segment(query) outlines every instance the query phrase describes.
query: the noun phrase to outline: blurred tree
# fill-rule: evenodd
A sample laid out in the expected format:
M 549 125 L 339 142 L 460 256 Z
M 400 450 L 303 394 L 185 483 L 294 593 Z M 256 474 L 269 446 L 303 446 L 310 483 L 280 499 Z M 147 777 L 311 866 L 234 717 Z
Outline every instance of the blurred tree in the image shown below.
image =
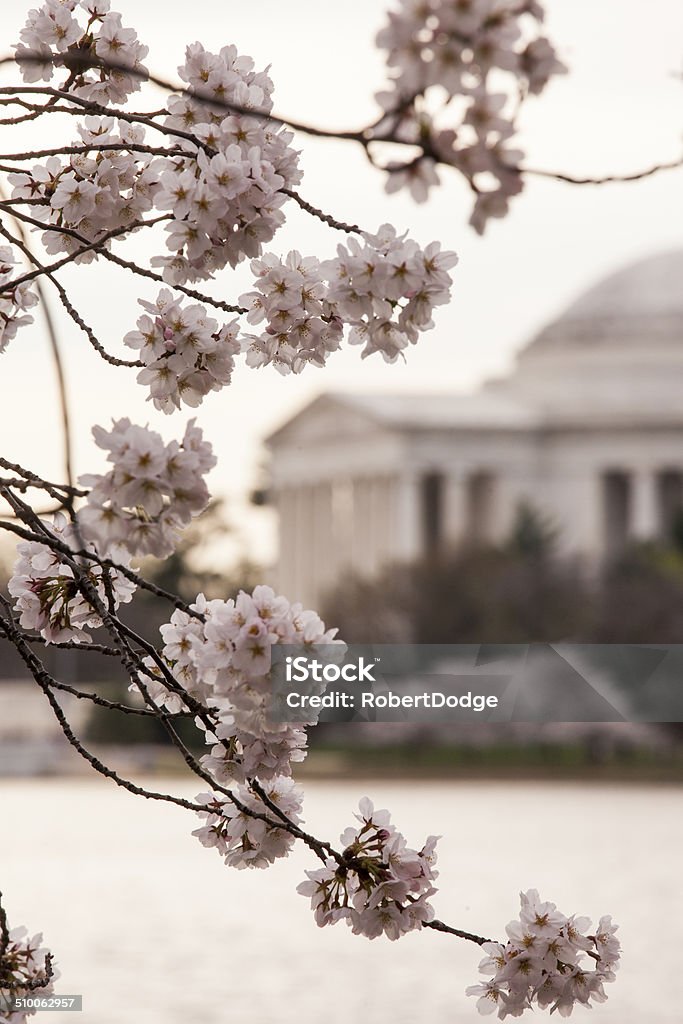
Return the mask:
M 554 554 L 558 535 L 558 528 L 549 518 L 527 501 L 522 501 L 517 506 L 515 519 L 511 532 L 508 546 L 511 551 L 523 557 L 536 558 L 544 558 Z
M 674 548 L 683 554 L 683 510 L 679 510 L 674 516 L 671 526 L 671 541 Z
M 475 643 L 480 642 L 506 643 L 555 641 L 584 635 L 591 625 L 592 591 L 575 564 L 561 560 L 553 554 L 554 534 L 550 526 L 528 507 L 521 510 L 509 539 L 501 546 L 470 547 L 434 555 L 412 565 L 388 567 L 376 582 L 349 575 L 330 596 L 324 606 L 325 617 L 339 626 L 341 635 L 349 642 Z
M 590 636 L 595 642 L 610 643 L 635 643 L 677 644 L 683 642 L 683 554 L 678 547 L 667 547 L 651 544 L 630 545 L 618 559 L 605 568 L 598 590 L 594 621 Z

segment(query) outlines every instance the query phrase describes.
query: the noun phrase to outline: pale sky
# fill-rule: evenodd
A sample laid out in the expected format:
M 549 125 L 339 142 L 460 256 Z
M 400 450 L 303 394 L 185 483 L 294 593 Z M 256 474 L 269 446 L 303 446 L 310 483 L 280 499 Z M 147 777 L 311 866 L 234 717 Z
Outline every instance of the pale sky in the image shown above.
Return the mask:
M 361 363 L 356 348 L 335 354 L 326 368 L 284 378 L 271 368 L 238 371 L 230 387 L 208 397 L 196 414 L 220 461 L 209 482 L 214 493 L 226 495 L 245 553 L 265 560 L 273 556 L 273 522 L 270 513 L 251 509 L 244 501 L 264 461 L 263 438 L 313 397 L 326 390 L 385 391 L 464 391 L 509 367 L 518 348 L 596 278 L 635 258 L 681 245 L 683 171 L 667 172 L 640 183 L 581 188 L 533 178 L 505 221 L 492 223 L 482 240 L 467 226 L 471 194 L 454 172 L 442 171 L 443 185 L 425 206 L 417 206 L 406 196 L 386 196 L 382 177 L 350 143 L 320 142 L 301 136 L 304 197 L 342 220 L 350 220 L 372 231 L 387 220 L 425 244 L 434 239 L 461 255 L 454 273 L 453 303 L 437 312 L 436 328 L 409 351 L 406 365 L 386 365 L 378 355 Z M 548 0 L 548 30 L 570 72 L 525 106 L 520 139 L 529 166 L 585 174 L 632 171 L 680 155 L 683 140 L 683 4 L 678 0 Z M 372 94 L 384 84 L 382 57 L 372 44 L 388 3 L 383 0 L 347 0 L 342 4 L 295 0 L 286 5 L 274 0 L 195 0 L 190 4 L 174 0 L 114 0 L 112 5 L 150 48 L 148 67 L 171 79 L 188 43 L 198 40 L 213 50 L 231 42 L 262 66 L 271 64 L 276 112 L 327 127 L 358 128 L 377 114 Z M 21 331 L 0 360 L 4 396 L 0 410 L 3 454 L 49 477 L 59 475 L 61 454 L 52 365 L 39 316 L 35 327 Z M 77 473 L 102 469 L 101 457 L 90 441 L 90 425 L 125 415 L 160 430 L 166 439 L 181 436 L 192 409 L 167 417 L 155 411 L 135 381 L 135 370 L 113 369 L 102 362 L 53 301 L 62 337 L 75 431 Z M 109 350 L 124 355 L 120 340 L 140 315 L 136 297 L 154 298 L 158 286 L 131 280 L 107 266 L 91 265 L 61 274 L 76 304 Z M 341 239 L 337 233 L 289 206 L 287 223 L 268 248 L 280 254 L 294 248 L 326 259 Z M 4 41 L 16 40 L 27 10 L 37 3 L 11 0 L 0 13 Z M 216 293 L 233 303 L 248 284 L 248 269 L 222 274 Z M 48 145 L 49 134 L 24 132 L 18 139 L 4 127 L 1 152 Z M 130 258 L 138 242 L 116 250 Z

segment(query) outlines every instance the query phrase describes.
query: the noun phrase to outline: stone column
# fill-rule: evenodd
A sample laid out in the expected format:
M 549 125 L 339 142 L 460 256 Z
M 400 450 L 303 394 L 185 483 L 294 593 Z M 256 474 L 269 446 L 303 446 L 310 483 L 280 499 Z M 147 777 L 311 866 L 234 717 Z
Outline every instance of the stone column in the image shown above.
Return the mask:
M 353 546 L 352 536 L 353 532 L 354 506 L 353 485 L 351 480 L 347 478 L 337 478 L 331 482 L 331 549 L 330 571 L 335 579 L 352 568 Z
M 353 508 L 351 546 L 353 571 L 361 576 L 367 576 L 368 534 L 370 525 L 368 516 L 367 483 L 365 479 L 355 477 L 352 482 L 352 504 Z
M 396 543 L 395 554 L 398 561 L 414 561 L 423 554 L 422 533 L 420 475 L 415 471 L 402 473 L 395 481 L 394 489 L 396 512 Z
M 313 527 L 313 542 L 314 602 L 313 607 L 318 607 L 321 598 L 327 591 L 334 581 L 332 559 L 332 517 L 331 486 L 329 482 L 316 484 L 313 489 L 314 516 Z
M 466 474 L 461 470 L 453 470 L 445 473 L 443 488 L 443 541 L 446 548 L 452 549 L 460 545 L 466 540 L 467 524 L 467 481 Z
M 380 571 L 392 552 L 392 536 L 391 493 L 388 480 L 384 477 L 377 477 L 371 482 L 372 498 L 372 532 L 373 550 L 371 572 L 375 574 Z
M 296 587 L 293 600 L 301 601 L 306 607 L 311 607 L 315 597 L 315 562 L 314 539 L 314 488 L 309 485 L 300 485 L 296 492 L 296 563 L 294 567 L 294 575 L 296 582 Z
M 281 487 L 276 494 L 276 504 L 278 519 L 278 557 L 276 578 L 279 591 L 285 594 L 292 592 L 295 582 L 294 577 L 297 554 L 296 549 L 296 521 L 295 492 L 291 488 Z
M 634 540 L 645 541 L 655 539 L 660 531 L 660 522 L 656 478 L 653 472 L 645 470 L 640 470 L 632 473 L 630 526 L 629 533 Z

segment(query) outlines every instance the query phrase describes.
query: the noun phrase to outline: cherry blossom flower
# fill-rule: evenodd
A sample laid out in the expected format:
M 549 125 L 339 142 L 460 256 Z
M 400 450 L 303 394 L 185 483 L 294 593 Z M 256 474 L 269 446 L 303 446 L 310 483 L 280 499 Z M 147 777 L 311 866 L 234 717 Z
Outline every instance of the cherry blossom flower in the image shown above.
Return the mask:
M 52 156 L 43 164 L 35 164 L 30 171 L 16 172 L 8 175 L 13 198 L 44 199 L 46 204 L 34 206 L 35 217 L 52 227 L 42 234 L 42 242 L 49 253 L 75 253 L 87 242 L 94 242 L 118 228 L 133 227 L 153 205 L 154 197 L 159 188 L 157 167 L 151 158 L 141 156 L 133 147 L 144 141 L 144 130 L 138 126 L 117 121 L 113 118 L 88 115 L 78 127 L 78 145 L 93 145 L 92 153 L 77 153 L 64 161 Z M 76 262 L 87 263 L 97 259 L 97 252 L 90 250 L 75 257 Z M 76 232 L 83 241 L 70 234 L 58 232 L 57 227 L 64 227 Z M 103 145 L 121 147 L 109 150 L 97 149 Z M 111 247 L 110 239 L 101 243 L 107 249 Z
M 587 917 L 567 917 L 558 911 L 554 903 L 541 901 L 538 892 L 533 889 L 520 894 L 521 908 L 519 919 L 507 925 L 508 943 L 485 943 L 482 948 L 487 955 L 478 966 L 482 974 L 492 976 L 490 980 L 469 987 L 466 994 L 478 997 L 477 1008 L 483 1014 L 496 1013 L 501 1020 L 508 1016 L 518 1016 L 535 1004 L 568 1018 L 577 1004 L 590 1007 L 592 1002 L 605 1002 L 604 983 L 614 980 L 620 954 L 620 943 L 615 937 L 616 928 L 609 917 L 601 917 L 596 934 L 590 934 L 591 924 Z
M 379 351 L 387 362 L 394 362 L 406 347 L 417 342 L 421 333 L 433 327 L 432 314 L 434 308 L 449 301 L 451 278 L 447 271 L 457 263 L 457 255 L 451 252 L 441 252 L 438 243 L 433 243 L 424 251 L 412 240 L 398 234 L 390 225 L 383 225 L 376 235 L 364 234 L 362 242 L 354 238 L 337 248 L 337 258 L 323 264 L 321 270 L 330 280 L 328 302 L 342 321 L 351 324 L 350 343 L 363 345 L 362 358 Z
M 298 251 L 291 251 L 284 262 L 270 252 L 251 264 L 257 290 L 240 296 L 240 302 L 248 307 L 247 321 L 255 324 L 265 319 L 267 323 L 265 332 L 259 336 L 246 334 L 247 365 L 257 367 L 272 363 L 281 373 L 299 373 L 310 363 L 320 367 L 324 366 L 329 353 L 338 349 L 342 338 L 342 323 L 327 300 L 328 289 L 321 276 L 319 261 L 312 257 L 302 257 Z
M 38 298 L 31 289 L 30 282 L 24 282 L 11 289 L 3 290 L 0 296 L 0 354 L 4 352 L 9 342 L 13 339 L 20 328 L 33 322 L 33 316 L 24 312 L 38 303 Z M 0 246 L 0 288 L 9 285 L 15 273 L 14 269 L 16 262 L 12 249 L 8 246 Z
M 452 252 L 441 252 L 437 242 L 422 250 L 416 242 L 397 235 L 394 228 L 384 224 L 376 235 L 363 234 L 362 242 L 355 238 L 337 248 L 337 257 L 322 263 L 292 250 L 284 261 L 270 253 L 251 263 L 257 289 L 239 297 L 248 309 L 247 320 L 255 325 L 265 319 L 267 327 L 261 335 L 246 334 L 247 364 L 256 367 L 272 363 L 281 373 L 299 373 L 309 364 L 323 367 L 330 353 L 340 347 L 344 325 L 350 325 L 349 343 L 363 345 L 362 358 L 379 351 L 387 361 L 394 362 L 406 347 L 417 342 L 421 333 L 433 327 L 432 314 L 435 307 L 449 301 L 451 278 L 447 272 L 458 260 Z
M 292 764 L 305 759 L 307 738 L 304 725 L 271 720 L 269 709 L 272 690 L 271 669 L 271 650 L 274 644 L 298 645 L 340 645 L 335 630 L 327 630 L 318 616 L 261 585 L 250 594 L 243 591 L 234 599 L 208 601 L 200 594 L 188 613 L 178 609 L 161 631 L 164 642 L 162 654 L 173 676 L 191 696 L 208 708 L 215 723 L 213 730 L 198 720 L 196 725 L 205 731 L 205 741 L 211 750 L 201 758 L 202 768 L 221 784 L 256 777 L 265 780 L 291 775 Z M 179 696 L 166 686 L 159 672 L 151 664 L 141 686 L 131 685 L 132 690 L 146 690 L 156 704 L 173 712 L 187 710 Z M 311 712 L 310 724 L 317 722 L 317 713 Z
M 270 241 L 285 219 L 280 208 L 288 198 L 283 191 L 301 182 L 297 152 L 291 148 L 293 133 L 243 113 L 231 113 L 230 106 L 267 113 L 272 109 L 273 84 L 266 71 L 256 72 L 251 58 L 239 55 L 234 45 L 223 47 L 216 55 L 197 43 L 187 47 L 185 64 L 178 71 L 195 95 L 169 97 L 167 126 L 193 132 L 201 144 L 211 148 L 209 152 L 200 145 L 194 148 L 184 143 L 188 156 L 166 161 L 156 202 L 159 209 L 170 210 L 174 218 L 167 227 L 167 246 L 173 255 L 153 257 L 153 265 L 162 267 L 164 278 L 173 284 L 207 279 L 228 264 L 233 267 L 246 257 L 260 257 L 264 242 Z
M 410 931 L 421 928 L 434 917 L 434 912 L 428 900 L 437 891 L 431 883 L 437 878 L 435 849 L 438 837 L 430 836 L 420 851 L 409 848 L 403 835 L 394 828 L 388 810 L 376 811 L 372 802 L 365 797 L 359 804 L 360 813 L 355 815 L 360 825 L 345 830 L 340 840 L 344 848 L 341 864 L 331 858 L 323 868 L 306 872 L 308 879 L 297 887 L 298 893 L 310 898 L 317 925 L 321 927 L 344 920 L 354 932 L 372 939 L 384 934 L 393 941 Z
M 48 643 L 71 640 L 77 643 L 91 640 L 88 630 L 102 625 L 102 619 L 80 587 L 75 572 L 58 551 L 48 545 L 33 541 L 22 541 L 17 547 L 18 557 L 7 588 L 15 601 L 14 608 L 21 613 L 20 623 L 23 628 L 38 630 Z M 98 563 L 86 560 L 81 563 L 81 571 L 102 602 L 107 605 L 109 594 L 113 598 L 114 608 L 131 600 L 137 586 L 117 570 L 106 570 Z M 57 541 L 77 551 L 82 545 L 76 529 L 61 513 L 55 516 L 51 526 L 42 525 L 46 532 Z M 119 564 L 128 565 L 129 559 L 125 550 L 114 545 L 110 553 Z M 87 549 L 95 553 L 95 545 L 89 544 Z
M 25 927 L 10 929 L 7 934 L 7 945 L 0 957 L 0 1024 L 23 1024 L 36 1013 L 36 1009 L 31 1007 L 14 1010 L 8 1008 L 5 999 L 13 999 L 19 997 L 33 997 L 50 996 L 54 991 L 54 981 L 60 977 L 60 972 L 54 965 L 50 952 L 43 944 L 43 935 L 39 933 L 30 938 Z
M 109 3 L 104 0 L 45 0 L 41 8 L 31 10 L 20 34 L 21 44 L 15 48 L 15 54 L 25 81 L 51 80 L 55 67 L 65 64 L 72 56 L 77 70 L 67 85 L 68 90 L 84 99 L 104 105 L 109 103 L 122 104 L 132 92 L 138 90 L 146 72 L 142 62 L 149 50 L 139 42 L 135 30 L 122 26 L 121 15 L 109 10 Z M 100 66 L 88 69 L 88 60 Z M 102 67 L 101 62 L 108 62 L 116 67 Z
M 216 848 L 228 866 L 239 868 L 267 868 L 277 859 L 287 856 L 295 840 L 291 833 L 262 819 L 250 816 L 248 811 L 268 816 L 271 821 L 278 821 L 274 812 L 259 796 L 246 786 L 237 786 L 234 792 L 236 799 L 248 810 L 244 813 L 229 797 L 215 793 L 200 794 L 196 799 L 208 809 L 197 813 L 206 820 L 204 826 L 192 832 L 204 846 Z M 299 824 L 303 798 L 303 790 L 289 778 L 275 777 L 264 788 L 265 796 L 295 825 Z
M 465 173 L 477 196 L 471 224 L 481 234 L 489 218 L 506 212 L 508 199 L 522 189 L 521 175 L 511 170 L 519 164 L 503 148 L 516 131 L 515 120 L 521 97 L 542 92 L 551 77 L 566 71 L 549 40 L 539 32 L 544 14 L 542 6 L 531 0 L 399 0 L 388 14 L 388 21 L 377 36 L 377 45 L 385 50 L 391 87 L 378 93 L 376 97 L 385 114 L 378 131 L 419 146 L 423 151 L 403 165 L 388 163 L 386 188 L 389 193 L 407 187 L 416 201 L 425 202 L 431 188 L 440 182 L 434 164 L 434 155 Z M 486 152 L 486 167 L 472 166 L 471 150 Z
M 220 328 L 217 321 L 207 316 L 205 307 L 198 305 L 182 306 L 180 299 L 174 298 L 169 290 L 163 288 L 154 304 L 139 299 L 139 302 L 153 316 L 145 315 L 137 320 L 137 330 L 126 334 L 123 340 L 130 347 L 137 350 L 146 367 L 138 374 L 137 381 L 150 387 L 149 398 L 158 409 L 168 414 L 185 404 L 196 408 L 211 390 L 217 391 L 230 383 L 234 365 L 234 357 L 240 350 L 240 343 L 237 339 L 237 319 Z
M 80 483 L 91 488 L 85 507 L 79 512 L 79 522 L 84 536 L 96 542 L 100 551 L 106 552 L 114 545 L 120 545 L 131 554 L 151 554 L 162 557 L 173 550 L 179 531 L 208 504 L 209 492 L 203 478 L 216 463 L 210 444 L 203 440 L 201 430 L 190 420 L 182 441 L 165 444 L 159 434 L 146 427 L 134 426 L 127 417 L 114 422 L 112 430 L 108 432 L 101 427 L 92 428 L 97 445 L 109 452 L 108 459 L 114 466 L 108 473 L 82 476 Z

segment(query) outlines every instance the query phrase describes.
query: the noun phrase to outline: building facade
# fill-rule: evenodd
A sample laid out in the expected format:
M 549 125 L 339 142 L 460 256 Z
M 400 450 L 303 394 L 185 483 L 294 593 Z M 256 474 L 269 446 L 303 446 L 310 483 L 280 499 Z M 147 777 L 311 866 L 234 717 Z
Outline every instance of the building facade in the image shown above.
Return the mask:
M 664 539 L 672 530 L 683 503 L 683 251 L 651 257 L 614 274 L 583 295 L 523 349 L 510 376 L 485 384 L 476 394 L 364 395 L 331 392 L 317 398 L 267 439 L 271 457 L 270 493 L 280 519 L 277 585 L 292 598 L 314 606 L 347 571 L 373 577 L 386 563 L 415 560 L 425 554 L 469 543 L 501 542 L 509 535 L 522 502 L 534 507 L 557 527 L 560 549 L 594 564 L 631 540 Z

